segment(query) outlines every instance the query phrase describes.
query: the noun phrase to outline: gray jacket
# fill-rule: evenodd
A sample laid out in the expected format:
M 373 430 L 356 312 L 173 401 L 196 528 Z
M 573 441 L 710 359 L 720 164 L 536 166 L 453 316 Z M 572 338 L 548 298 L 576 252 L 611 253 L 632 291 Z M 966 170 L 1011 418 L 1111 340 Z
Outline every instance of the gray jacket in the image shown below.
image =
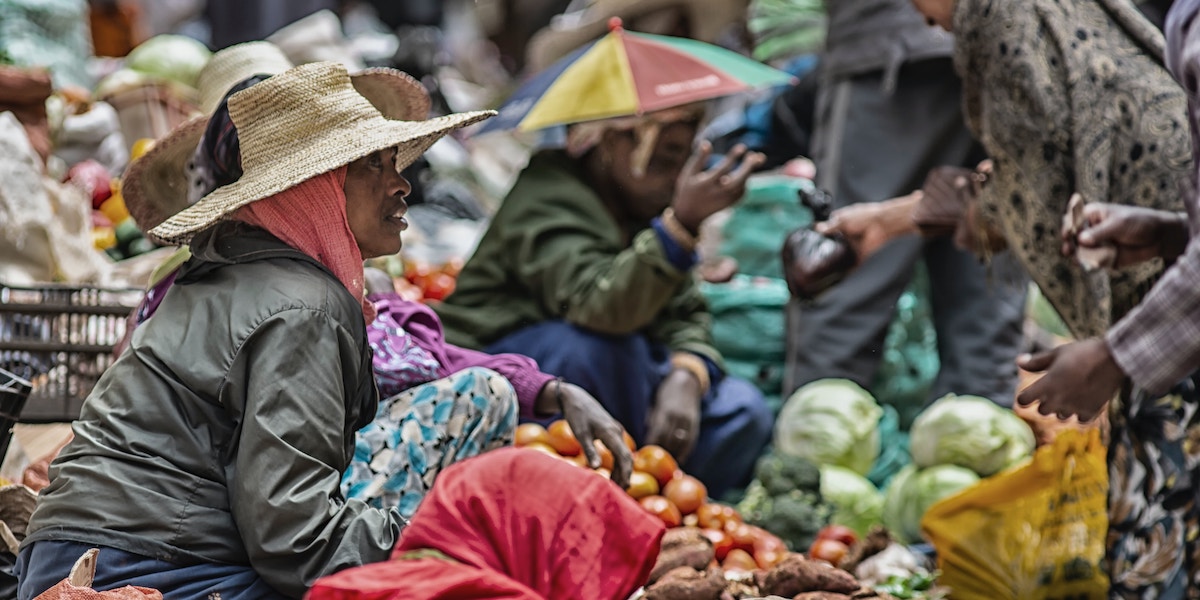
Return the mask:
M 210 562 L 252 566 L 265 582 L 288 596 L 300 598 L 316 578 L 340 569 L 386 559 L 400 534 L 402 519 L 397 512 L 380 510 L 340 496 L 339 482 L 354 453 L 355 432 L 373 418 L 378 402 L 361 305 L 326 268 L 262 230 L 230 221 L 200 234 L 191 246 L 193 254 L 154 316 L 135 331 L 130 347 L 99 381 L 73 427 L 75 437 L 50 467 L 51 485 L 43 491 L 24 544 L 48 539 L 98 544 L 157 559 L 181 563 Z
M 899 68 L 905 63 L 934 58 L 953 56 L 953 37 L 938 27 L 928 25 L 923 17 L 913 6 L 911 0 L 826 0 L 826 10 L 829 16 L 825 50 L 822 56 L 823 75 L 832 80 L 871 72 L 884 71 L 884 89 L 893 89 Z

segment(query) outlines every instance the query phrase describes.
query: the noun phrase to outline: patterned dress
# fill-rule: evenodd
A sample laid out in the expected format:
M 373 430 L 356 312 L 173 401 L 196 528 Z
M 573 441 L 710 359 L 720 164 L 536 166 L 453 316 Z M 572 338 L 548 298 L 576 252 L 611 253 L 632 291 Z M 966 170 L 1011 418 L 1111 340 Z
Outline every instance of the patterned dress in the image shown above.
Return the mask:
M 956 63 L 964 79 L 965 118 L 995 163 L 995 173 L 980 197 L 982 212 L 1001 233 L 1077 338 L 1098 336 L 1136 305 L 1161 274 L 1163 265 L 1158 261 L 1110 274 L 1086 274 L 1058 251 L 1061 220 L 1071 194 L 1078 191 L 1087 201 L 1126 203 L 1172 211 L 1184 210 L 1180 191 L 1190 178 L 1192 165 L 1186 95 L 1163 65 L 1163 38 L 1130 2 L 1119 0 L 958 0 L 955 17 Z M 1196 380 L 1186 380 L 1164 397 L 1127 389 L 1110 407 L 1110 520 L 1107 555 L 1113 598 L 1200 598 L 1197 487 L 1200 459 Z

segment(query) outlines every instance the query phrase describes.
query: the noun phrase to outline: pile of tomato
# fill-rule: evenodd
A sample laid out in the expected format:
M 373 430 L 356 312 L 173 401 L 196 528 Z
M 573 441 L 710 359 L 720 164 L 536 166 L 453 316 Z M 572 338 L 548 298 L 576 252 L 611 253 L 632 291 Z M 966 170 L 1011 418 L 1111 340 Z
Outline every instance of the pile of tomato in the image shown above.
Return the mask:
M 696 527 L 713 543 L 717 561 L 727 571 L 751 571 L 755 569 L 768 569 L 783 561 L 788 553 L 786 545 L 780 538 L 761 528 L 745 523 L 734 507 L 710 501 L 703 483 L 682 471 L 670 453 L 655 444 L 638 448 L 627 432 L 624 436 L 625 445 L 634 453 L 634 468 L 627 491 L 645 510 L 661 519 L 668 527 Z M 566 421 L 558 420 L 545 427 L 531 423 L 519 425 L 516 432 L 515 445 L 555 456 L 584 468 L 588 467 L 582 448 Z M 613 457 L 610 451 L 598 442 L 594 442 L 602 462 L 596 473 L 607 478 L 611 473 Z
M 451 294 L 455 289 L 458 276 L 463 266 L 463 260 L 454 259 L 439 266 L 433 266 L 427 263 L 407 260 L 404 261 L 403 276 L 395 281 L 398 293 L 404 298 L 416 301 L 442 300 Z

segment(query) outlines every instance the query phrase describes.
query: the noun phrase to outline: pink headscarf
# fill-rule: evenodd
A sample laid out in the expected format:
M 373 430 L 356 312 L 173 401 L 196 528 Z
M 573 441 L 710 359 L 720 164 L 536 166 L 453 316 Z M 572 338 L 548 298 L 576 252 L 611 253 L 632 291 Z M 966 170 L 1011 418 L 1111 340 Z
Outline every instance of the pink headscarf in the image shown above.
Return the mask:
M 274 195 L 254 202 L 238 210 L 234 218 L 266 230 L 287 244 L 311 257 L 329 269 L 361 304 L 367 325 L 375 319 L 375 308 L 365 299 L 363 259 L 348 222 L 344 189 L 347 167 L 343 166 L 309 179 Z

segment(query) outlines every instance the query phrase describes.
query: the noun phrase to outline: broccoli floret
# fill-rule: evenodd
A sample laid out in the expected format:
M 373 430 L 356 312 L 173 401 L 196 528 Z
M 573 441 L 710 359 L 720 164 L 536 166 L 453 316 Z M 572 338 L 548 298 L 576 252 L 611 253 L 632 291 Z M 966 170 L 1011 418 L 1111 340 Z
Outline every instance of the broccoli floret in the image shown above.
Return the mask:
M 762 527 L 783 539 L 792 551 L 807 551 L 821 528 L 828 524 L 832 509 L 822 501 L 819 495 L 808 492 L 794 491 L 772 497 L 756 480 L 747 490 L 746 497 L 738 508 L 746 522 Z
M 820 472 L 818 467 L 809 461 L 803 458 L 773 454 L 769 454 L 759 459 L 756 468 L 756 479 L 760 481 L 770 496 L 779 496 L 793 491 L 810 492 L 820 494 Z

